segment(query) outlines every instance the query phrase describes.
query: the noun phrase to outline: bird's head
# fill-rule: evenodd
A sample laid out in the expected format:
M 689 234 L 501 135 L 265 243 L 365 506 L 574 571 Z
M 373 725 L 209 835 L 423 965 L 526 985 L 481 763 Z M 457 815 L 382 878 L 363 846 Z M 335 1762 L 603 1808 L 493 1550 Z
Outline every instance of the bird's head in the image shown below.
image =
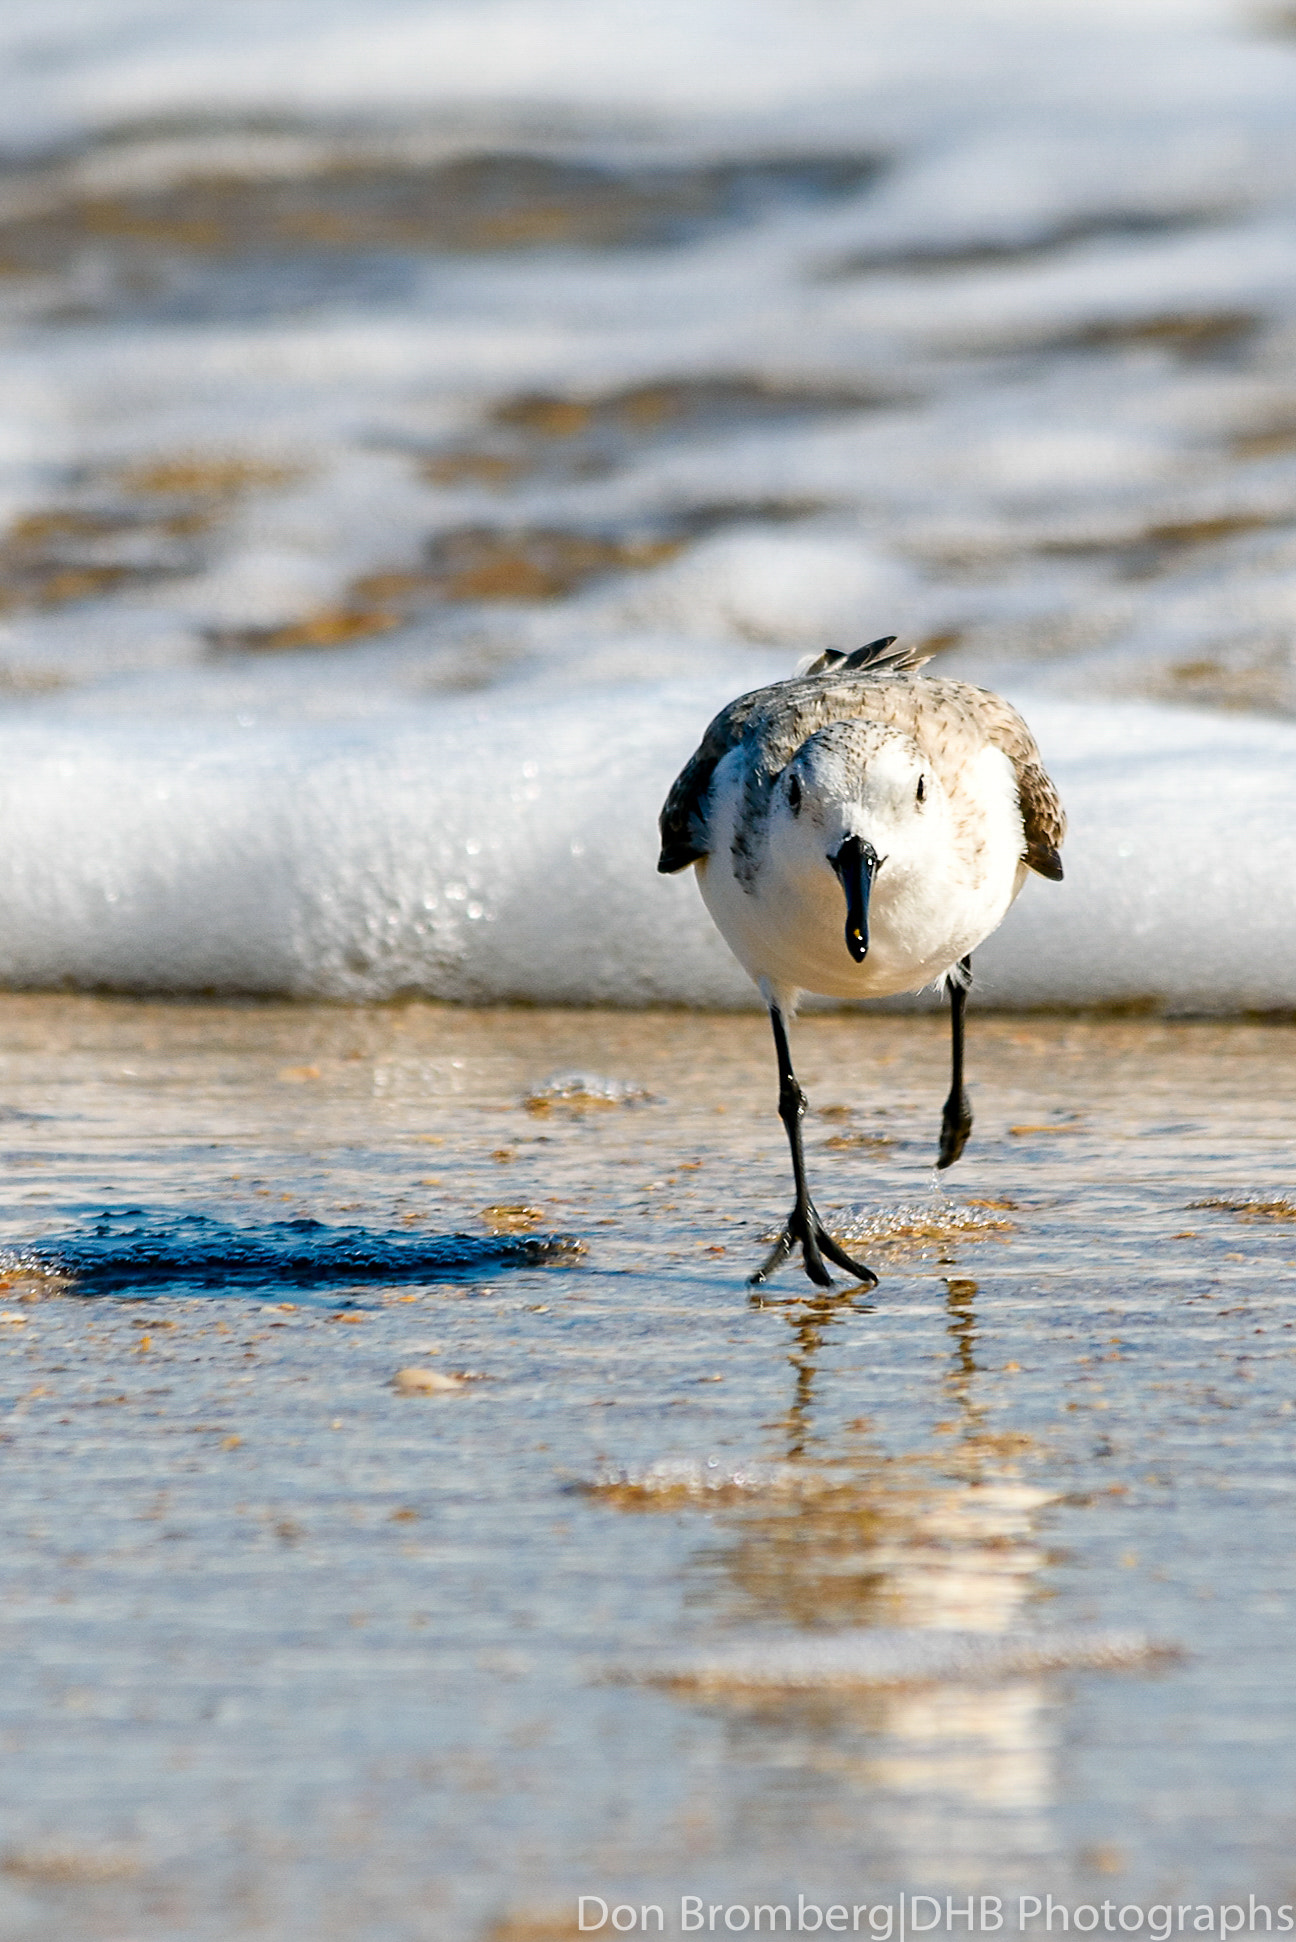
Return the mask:
M 875 879 L 897 880 L 920 868 L 948 823 L 949 804 L 934 769 L 913 740 L 897 730 L 873 723 L 838 721 L 819 730 L 802 744 L 774 782 L 771 799 L 771 838 L 785 867 L 836 878 L 846 902 L 845 945 L 854 961 L 862 963 L 869 950 L 869 913 Z

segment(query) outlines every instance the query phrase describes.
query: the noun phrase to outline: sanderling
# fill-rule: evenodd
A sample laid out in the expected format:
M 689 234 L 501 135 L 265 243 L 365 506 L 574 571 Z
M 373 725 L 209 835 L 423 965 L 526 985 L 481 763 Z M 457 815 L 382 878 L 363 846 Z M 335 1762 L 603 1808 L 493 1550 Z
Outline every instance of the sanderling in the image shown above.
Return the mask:
M 832 1285 L 823 1255 L 871 1287 L 878 1277 L 849 1257 L 826 1230 L 807 1189 L 801 1129 L 808 1102 L 792 1068 L 787 1026 L 802 991 L 856 999 L 949 986 L 952 1018 L 952 1084 L 943 1112 L 937 1168 L 956 1162 L 972 1129 L 972 1112 L 963 1081 L 964 1016 L 973 949 L 998 926 L 1030 870 L 1059 881 L 1065 815 L 1030 731 L 1012 707 L 989 691 L 916 672 L 927 663 L 885 638 L 849 654 L 829 649 L 802 674 L 741 696 L 717 716 L 671 789 L 661 814 L 660 872 L 673 873 L 694 863 L 706 908 L 769 1007 L 779 1067 L 779 1114 L 789 1135 L 795 1204 L 775 1247 L 750 1280 L 759 1285 L 801 1244 L 806 1274 L 819 1285 Z

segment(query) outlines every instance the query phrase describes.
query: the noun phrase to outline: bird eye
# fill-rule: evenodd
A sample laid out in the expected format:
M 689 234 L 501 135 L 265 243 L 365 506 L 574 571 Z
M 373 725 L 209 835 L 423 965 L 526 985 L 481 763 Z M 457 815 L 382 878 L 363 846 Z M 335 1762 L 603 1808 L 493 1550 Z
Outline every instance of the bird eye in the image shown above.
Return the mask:
M 799 779 L 795 774 L 789 777 L 787 785 L 787 801 L 794 815 L 798 813 L 801 805 L 802 797 L 802 792 Z
M 920 805 L 925 799 L 925 778 L 920 776 L 917 783 L 916 794 L 916 800 Z

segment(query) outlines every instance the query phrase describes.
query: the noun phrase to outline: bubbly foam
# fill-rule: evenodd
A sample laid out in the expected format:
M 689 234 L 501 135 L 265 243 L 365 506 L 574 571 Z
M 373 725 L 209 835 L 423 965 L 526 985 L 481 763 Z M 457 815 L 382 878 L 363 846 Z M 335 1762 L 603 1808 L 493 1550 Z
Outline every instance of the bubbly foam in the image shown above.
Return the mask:
M 657 877 L 655 812 L 722 693 L 700 687 L 477 706 L 464 700 L 411 721 L 235 728 L 216 723 L 99 727 L 30 720 L 9 730 L 0 788 L 0 979 L 26 987 L 68 983 L 133 991 L 222 989 L 368 1000 L 411 994 L 476 1002 L 749 1005 L 756 994 L 712 927 L 690 876 Z M 1001 1006 L 1148 1002 L 1185 1011 L 1296 1006 L 1296 726 L 1153 708 L 1049 704 L 1026 704 L 1072 816 L 1063 885 L 1033 882 L 976 960 L 976 1003 Z
M 758 1691 L 896 1687 L 993 1682 L 1073 1669 L 1105 1671 L 1136 1670 L 1183 1656 L 1181 1646 L 1140 1633 L 1073 1629 L 1033 1634 L 878 1629 L 822 1635 L 771 1636 L 755 1642 L 741 1641 L 689 1656 L 678 1654 L 641 1668 L 627 1669 L 627 1676 L 719 1695 Z
M 655 812 L 714 709 L 815 650 L 895 632 L 936 649 L 942 671 L 1005 688 L 1025 705 L 1072 812 L 1063 886 L 1034 882 L 976 962 L 978 1004 L 1131 1003 L 1216 1011 L 1296 1005 L 1291 903 L 1295 730 L 1287 722 L 1157 707 L 1161 699 L 1296 712 L 1290 639 L 1293 496 L 1290 41 L 1213 0 L 1027 0 L 852 0 L 822 16 L 791 1 L 456 0 L 244 8 L 203 0 L 94 0 L 55 10 L 22 0 L 0 22 L 13 88 L 5 139 L 28 159 L 0 169 L 5 364 L 0 386 L 0 828 L 0 978 L 15 985 L 620 1004 L 754 1002 L 688 881 L 655 877 Z M 400 238 L 435 168 L 480 163 L 552 191 L 564 219 L 604 191 L 621 229 L 465 228 Z M 361 178 L 379 199 L 386 241 L 376 255 L 339 186 Z M 841 176 L 832 192 L 787 186 L 808 157 Z M 285 227 L 267 183 L 301 192 Z

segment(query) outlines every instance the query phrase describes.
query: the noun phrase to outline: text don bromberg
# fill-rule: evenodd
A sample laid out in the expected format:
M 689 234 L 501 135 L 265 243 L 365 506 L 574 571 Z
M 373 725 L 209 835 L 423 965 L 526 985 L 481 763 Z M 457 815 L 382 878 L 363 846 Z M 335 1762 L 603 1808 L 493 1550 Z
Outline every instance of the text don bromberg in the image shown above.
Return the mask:
M 1168 1942 L 1172 1936 L 1228 1936 L 1293 1932 L 1296 1926 L 1294 1905 L 1264 1903 L 1251 1893 L 1245 1902 L 1071 1903 L 1046 1895 L 953 1897 L 918 1894 L 902 1896 L 896 1902 L 818 1903 L 801 1894 L 786 1902 L 712 1902 L 695 1895 L 680 1896 L 674 1933 L 864 1934 L 876 1942 L 908 1942 L 915 1936 L 993 1935 L 1001 1931 L 1036 1934 L 1142 1936 L 1145 1942 Z M 577 1927 L 581 1933 L 666 1933 L 666 1906 L 655 1903 L 613 1903 L 595 1894 L 578 1896 Z

